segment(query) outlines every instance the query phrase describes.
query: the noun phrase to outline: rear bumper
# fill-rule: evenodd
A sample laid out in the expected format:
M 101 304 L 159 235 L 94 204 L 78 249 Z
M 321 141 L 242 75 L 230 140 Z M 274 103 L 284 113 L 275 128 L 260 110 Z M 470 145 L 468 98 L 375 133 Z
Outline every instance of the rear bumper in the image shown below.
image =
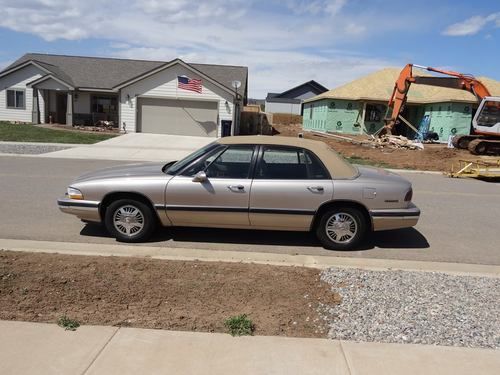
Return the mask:
M 65 198 L 63 199 L 58 199 L 57 201 L 59 209 L 63 212 L 74 215 L 81 219 L 85 221 L 97 222 L 101 222 L 101 218 L 99 212 L 99 202 L 95 201 L 79 200 Z
M 373 230 L 377 231 L 404 228 L 415 226 L 419 220 L 420 214 L 420 209 L 413 204 L 411 204 L 407 209 L 392 209 L 374 210 L 370 210 L 370 215 L 372 220 Z

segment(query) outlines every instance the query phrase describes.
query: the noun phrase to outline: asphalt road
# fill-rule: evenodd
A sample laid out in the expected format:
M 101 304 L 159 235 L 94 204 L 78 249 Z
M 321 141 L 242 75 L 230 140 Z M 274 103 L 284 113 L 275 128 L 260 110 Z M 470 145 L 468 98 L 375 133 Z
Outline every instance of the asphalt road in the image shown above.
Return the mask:
M 196 228 L 163 229 L 147 245 L 206 249 L 342 256 L 350 257 L 434 261 L 500 265 L 500 183 L 452 179 L 439 175 L 409 173 L 404 176 L 413 182 L 414 190 L 414 201 L 422 210 L 421 218 L 416 228 L 375 233 L 359 250 L 346 252 L 324 250 L 317 242 L 312 234 L 268 231 L 220 230 Z M 76 218 L 59 212 L 55 199 L 64 195 L 65 188 L 73 178 L 87 171 L 124 163 L 109 161 L 62 159 L 50 159 L 34 157 L 0 156 L 0 238 L 71 242 L 100 243 L 115 243 L 114 239 L 109 237 L 103 228 L 93 225 L 85 225 Z

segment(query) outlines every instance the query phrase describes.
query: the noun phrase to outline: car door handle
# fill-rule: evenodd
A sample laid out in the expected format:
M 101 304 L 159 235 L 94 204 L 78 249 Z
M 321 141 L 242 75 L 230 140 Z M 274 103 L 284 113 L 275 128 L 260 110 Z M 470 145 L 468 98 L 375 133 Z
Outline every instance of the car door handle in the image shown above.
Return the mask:
M 324 191 L 324 188 L 321 186 L 311 186 L 307 187 L 308 190 L 314 193 L 319 193 Z
M 228 189 L 234 192 L 243 192 L 244 190 L 244 186 L 242 185 L 230 185 L 229 184 Z

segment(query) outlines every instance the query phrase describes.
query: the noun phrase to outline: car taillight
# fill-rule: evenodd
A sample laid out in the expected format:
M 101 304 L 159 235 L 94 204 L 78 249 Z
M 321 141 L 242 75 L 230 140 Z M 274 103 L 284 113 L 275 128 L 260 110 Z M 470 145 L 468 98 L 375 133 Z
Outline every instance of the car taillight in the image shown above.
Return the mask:
M 413 192 L 412 188 L 410 188 L 410 189 L 406 194 L 404 200 L 408 202 L 412 200 Z

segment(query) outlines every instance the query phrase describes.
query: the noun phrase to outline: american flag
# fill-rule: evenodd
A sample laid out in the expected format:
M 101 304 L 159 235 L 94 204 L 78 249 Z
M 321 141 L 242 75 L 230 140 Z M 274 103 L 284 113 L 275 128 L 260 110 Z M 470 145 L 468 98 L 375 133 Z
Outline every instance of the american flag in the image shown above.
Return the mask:
M 202 92 L 202 80 L 198 79 L 191 79 L 185 76 L 178 76 L 178 88 L 195 92 L 200 93 Z

